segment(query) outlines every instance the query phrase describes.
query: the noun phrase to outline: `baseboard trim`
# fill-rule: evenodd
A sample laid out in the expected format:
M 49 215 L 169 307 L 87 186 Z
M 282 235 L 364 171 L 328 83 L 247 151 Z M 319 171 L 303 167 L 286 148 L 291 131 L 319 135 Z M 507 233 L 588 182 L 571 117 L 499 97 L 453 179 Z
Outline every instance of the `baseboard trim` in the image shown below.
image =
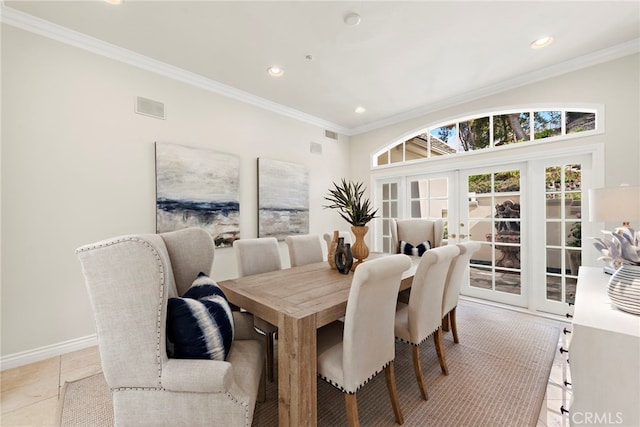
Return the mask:
M 18 367 L 68 353 L 97 345 L 97 336 L 95 334 L 78 338 L 59 343 L 30 350 L 0 357 L 0 371 Z
M 558 321 L 568 323 L 572 323 L 563 316 L 545 312 L 540 311 L 532 310 L 525 308 L 497 302 L 492 301 L 470 296 L 460 294 L 459 299 L 494 307 L 500 308 L 504 309 L 532 315 L 539 317 Z

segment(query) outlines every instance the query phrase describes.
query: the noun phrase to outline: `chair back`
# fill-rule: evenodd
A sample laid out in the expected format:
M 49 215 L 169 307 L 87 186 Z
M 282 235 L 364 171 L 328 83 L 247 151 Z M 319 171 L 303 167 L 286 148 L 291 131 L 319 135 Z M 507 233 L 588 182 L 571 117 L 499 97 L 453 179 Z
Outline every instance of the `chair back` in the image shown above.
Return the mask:
M 321 262 L 324 260 L 322 245 L 319 235 L 294 235 L 285 237 L 285 241 L 288 247 L 291 267 L 301 266 L 312 263 Z
M 390 223 L 391 233 L 391 243 L 394 253 L 400 253 L 400 241 L 404 241 L 416 246 L 426 241 L 430 242 L 432 248 L 441 247 L 444 235 L 444 224 L 442 219 L 411 219 L 401 220 L 391 219 Z
M 168 232 L 160 234 L 164 242 L 171 261 L 173 275 L 178 296 L 183 295 L 191 286 L 194 280 L 201 271 L 210 276 L 212 275 L 215 252 L 215 245 L 210 234 L 206 230 L 194 227 L 171 232 Z M 168 297 L 177 296 L 170 294 Z
M 200 271 L 211 275 L 214 255 L 214 246 L 212 238 L 205 230 L 191 228 L 163 234 L 144 234 L 116 237 L 80 247 L 76 250 L 81 266 L 95 318 L 97 336 L 103 372 L 110 388 L 135 387 L 161 387 L 159 374 L 168 359 L 166 351 L 166 313 L 168 296 L 177 296 L 176 283 L 181 290 L 189 287 Z
M 443 301 L 442 308 L 442 317 L 457 306 L 462 283 L 465 278 L 471 256 L 480 249 L 481 245 L 479 242 L 470 242 L 459 243 L 457 246 L 461 252 L 453 259 L 447 276 Z
M 394 327 L 396 303 L 402 273 L 412 265 L 409 256 L 399 254 L 368 260 L 357 267 L 352 281 L 346 309 L 343 338 L 343 354 L 344 390 L 355 390 L 395 358 L 395 344 Z
M 432 334 L 441 324 L 442 317 L 441 312 L 447 275 L 453 258 L 459 254 L 459 248 L 453 244 L 432 249 L 423 254 L 413 279 L 409 301 L 409 310 L 408 315 L 410 342 L 418 344 Z
M 338 237 L 340 237 L 344 238 L 344 243 L 347 244 L 345 243 L 353 244 L 354 240 L 352 233 L 349 231 L 339 231 Z M 330 251 L 331 247 L 331 243 L 333 239 L 333 233 L 324 233 L 323 237 L 325 241 L 327 246 L 327 250 Z
M 282 269 L 281 259 L 279 251 L 278 242 L 275 237 L 266 237 L 260 238 L 242 239 L 234 241 L 233 245 L 236 255 L 238 271 L 240 277 L 263 273 Z

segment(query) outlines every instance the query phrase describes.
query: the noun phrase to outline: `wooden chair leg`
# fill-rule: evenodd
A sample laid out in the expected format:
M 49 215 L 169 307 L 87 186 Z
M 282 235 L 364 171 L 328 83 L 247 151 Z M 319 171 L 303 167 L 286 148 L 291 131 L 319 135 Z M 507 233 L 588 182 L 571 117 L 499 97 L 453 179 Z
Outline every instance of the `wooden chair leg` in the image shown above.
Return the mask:
M 274 382 L 274 345 L 273 340 L 274 338 L 273 333 L 265 333 L 266 344 L 266 353 L 267 375 L 270 382 Z
M 345 405 L 348 424 L 351 427 L 358 427 L 360 426 L 358 414 L 356 394 L 351 394 L 345 393 Z
M 260 382 L 258 391 L 257 402 L 265 402 L 266 396 L 266 367 L 262 372 L 261 376 L 260 377 Z M 266 362 L 265 360 L 265 364 L 266 366 Z
M 459 343 L 458 333 L 457 331 L 456 312 L 456 308 L 458 307 L 454 307 L 449 314 L 451 328 L 454 340 L 454 343 Z
M 387 385 L 388 390 L 391 401 L 397 424 L 402 425 L 404 421 L 400 406 L 396 387 L 395 374 L 394 363 L 391 361 L 390 365 L 385 368 L 385 374 Z
M 412 351 L 414 370 L 417 382 L 423 399 L 428 401 L 428 396 L 422 372 L 420 358 L 420 351 L 418 346 L 412 346 Z
M 442 336 L 442 332 L 439 327 L 434 333 L 434 342 L 438 358 L 441 368 L 441 370 L 444 375 L 448 375 L 448 369 L 445 358 L 444 351 L 443 341 Z
M 442 330 L 446 332 L 450 331 L 449 330 L 449 313 L 447 313 L 442 319 Z

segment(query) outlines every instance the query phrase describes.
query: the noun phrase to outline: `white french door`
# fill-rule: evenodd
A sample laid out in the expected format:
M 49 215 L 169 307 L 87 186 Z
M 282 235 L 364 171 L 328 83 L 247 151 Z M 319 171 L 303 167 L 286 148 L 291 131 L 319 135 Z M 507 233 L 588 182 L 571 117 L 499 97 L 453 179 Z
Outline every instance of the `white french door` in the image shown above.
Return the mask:
M 460 163 L 454 168 L 427 174 L 410 173 L 375 179 L 376 204 L 383 209 L 374 234 L 376 250 L 391 252 L 388 226 L 390 218 L 442 218 L 445 223 L 445 239 L 448 244 L 477 240 L 482 248 L 471 258 L 469 278 L 463 284 L 461 293 L 468 296 L 555 314 L 566 314 L 566 303 L 572 300 L 577 280 L 577 269 L 581 263 L 585 247 L 582 238 L 583 193 L 593 185 L 593 156 L 590 152 L 573 155 L 559 155 L 497 165 L 479 164 L 466 168 Z M 590 257 L 594 253 L 586 248 Z
M 527 213 L 531 200 L 529 194 L 523 190 L 527 189 L 526 163 L 515 164 L 460 170 L 458 180 L 459 206 L 457 210 L 459 231 L 457 235 L 458 241 L 475 241 L 481 243 L 481 249 L 474 254 L 470 263 L 469 280 L 462 285 L 461 294 L 527 308 L 528 294 L 527 273 L 529 269 L 527 222 L 529 218 Z
M 556 157 L 531 162 L 531 169 L 534 173 L 530 192 L 535 201 L 532 214 L 536 218 L 535 227 L 536 232 L 530 245 L 538 256 L 533 259 L 532 281 L 537 285 L 533 287 L 532 304 L 537 310 L 557 314 L 566 313 L 566 302 L 572 302 L 576 291 L 578 268 L 582 265 L 583 251 L 590 242 L 582 240 L 583 221 L 589 220 L 582 217 L 585 212 L 584 194 L 593 184 L 592 157 L 588 155 Z

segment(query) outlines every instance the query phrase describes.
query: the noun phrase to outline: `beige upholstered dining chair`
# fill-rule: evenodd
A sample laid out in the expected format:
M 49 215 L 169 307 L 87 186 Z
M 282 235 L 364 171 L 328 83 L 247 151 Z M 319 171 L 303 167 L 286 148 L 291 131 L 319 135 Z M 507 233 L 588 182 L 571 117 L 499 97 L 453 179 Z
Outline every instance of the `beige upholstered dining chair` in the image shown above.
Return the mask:
M 394 255 L 366 261 L 355 270 L 348 298 L 344 322 L 336 321 L 318 330 L 317 337 L 318 358 L 317 363 L 318 375 L 344 393 L 347 418 L 350 426 L 359 426 L 356 395 L 357 391 L 373 377 L 384 369 L 389 393 L 397 424 L 404 423 L 397 395 L 394 370 L 395 348 L 393 330 L 394 326 L 395 300 L 399 289 L 402 273 L 412 265 L 410 259 L 404 255 Z
M 144 425 L 165 426 L 210 424 L 213 420 L 220 425 L 251 426 L 256 399 L 264 397 L 263 380 L 264 355 L 259 334 L 253 329 L 251 316 L 246 313 L 232 312 L 236 331 L 226 360 L 168 358 L 166 341 L 168 298 L 181 295 L 190 288 L 199 273 L 211 274 L 214 257 L 214 245 L 210 235 L 203 229 L 191 228 L 168 233 L 122 236 L 79 247 L 76 252 L 80 261 L 95 319 L 102 369 L 113 399 L 115 425 Z
M 444 234 L 444 225 L 442 219 L 408 219 L 404 220 L 390 219 L 391 245 L 394 253 L 400 253 L 400 242 L 403 241 L 409 243 L 415 247 L 428 240 L 433 248 L 442 246 Z
M 324 260 L 322 245 L 319 235 L 293 235 L 285 237 L 285 241 L 288 247 L 290 261 L 291 267 L 301 266 L 312 263 L 321 262 Z
M 282 267 L 278 243 L 276 237 L 267 237 L 263 238 L 258 238 L 242 239 L 234 241 L 233 245 L 236 255 L 238 271 L 240 277 L 280 270 Z M 265 336 L 267 368 L 267 376 L 270 382 L 274 380 L 274 337 L 277 330 L 276 326 L 258 317 L 254 316 L 254 327 L 263 333 Z
M 414 370 L 420 391 L 424 401 L 428 398 L 420 361 L 420 344 L 432 335 L 441 368 L 442 374 L 448 375 L 448 370 L 444 356 L 441 328 L 442 316 L 442 304 L 447 275 L 453 258 L 459 254 L 458 246 L 450 245 L 432 249 L 423 254 L 414 276 L 408 304 L 398 303 L 398 307 L 395 317 L 395 334 L 397 338 L 404 342 L 411 344 Z
M 469 262 L 473 254 L 480 249 L 481 245 L 479 242 L 470 242 L 459 243 L 457 246 L 460 251 L 458 256 L 453 259 L 447 277 L 442 307 L 442 327 L 443 331 L 448 331 L 450 326 L 455 344 L 460 342 L 457 331 L 456 312 L 462 283 L 466 276 L 465 274 L 468 269 Z
M 354 240 L 353 235 L 350 231 L 342 230 L 339 233 L 338 237 L 343 237 L 344 239 L 344 243 L 347 244 L 345 243 L 353 244 Z M 323 237 L 325 241 L 327 246 L 327 250 L 330 251 L 331 241 L 332 243 L 333 237 L 333 233 L 324 233 Z

